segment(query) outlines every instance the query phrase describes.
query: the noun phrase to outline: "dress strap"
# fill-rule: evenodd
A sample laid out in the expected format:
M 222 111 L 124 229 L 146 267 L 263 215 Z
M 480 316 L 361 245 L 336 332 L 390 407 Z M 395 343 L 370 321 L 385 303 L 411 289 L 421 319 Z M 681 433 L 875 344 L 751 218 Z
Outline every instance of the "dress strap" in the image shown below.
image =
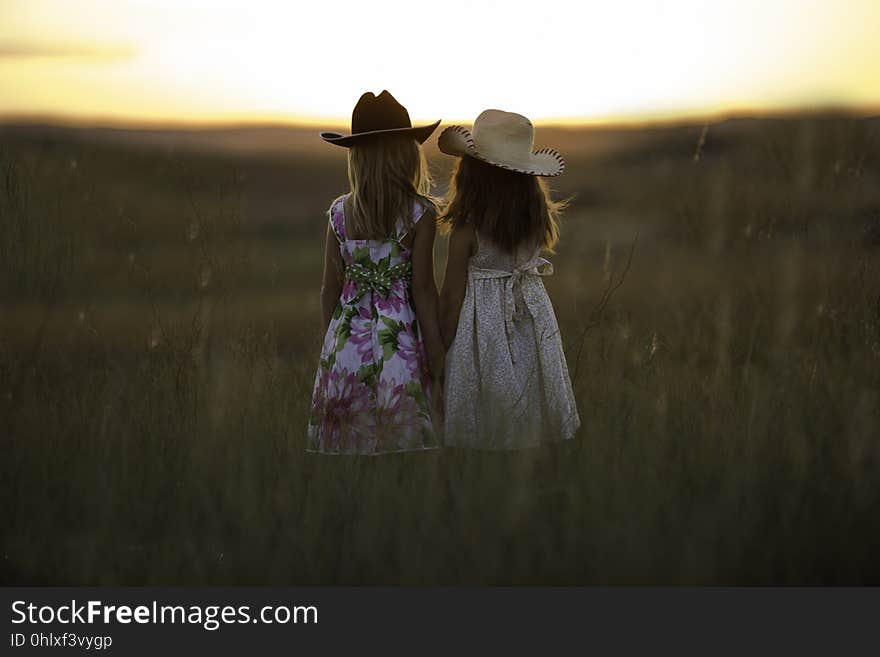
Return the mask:
M 411 230 L 413 229 L 422 217 L 426 214 L 427 206 L 419 200 L 414 200 L 413 204 L 412 225 L 408 228 L 404 230 L 402 226 L 399 227 L 395 239 L 398 243 L 402 243 Z M 402 219 L 398 221 L 402 224 Z
M 338 242 L 343 243 L 347 238 L 345 230 L 344 201 L 347 195 L 343 195 L 334 200 L 328 211 L 329 223 Z

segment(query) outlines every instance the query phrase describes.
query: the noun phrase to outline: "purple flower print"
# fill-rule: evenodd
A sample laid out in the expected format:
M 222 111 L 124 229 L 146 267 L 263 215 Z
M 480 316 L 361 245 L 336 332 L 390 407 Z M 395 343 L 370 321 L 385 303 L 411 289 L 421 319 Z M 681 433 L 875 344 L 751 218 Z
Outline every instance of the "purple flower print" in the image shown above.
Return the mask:
M 331 221 L 335 230 L 337 234 L 344 237 L 345 233 L 344 224 L 344 215 L 339 209 L 340 206 L 336 206 L 331 209 Z
M 345 232 L 344 197 L 340 197 L 330 208 L 330 222 L 338 240 L 339 252 L 346 272 L 338 304 L 326 332 L 316 374 L 307 434 L 307 450 L 335 454 L 370 454 L 436 448 L 439 444 L 431 415 L 431 388 L 427 375 L 427 360 L 411 296 L 411 252 L 399 242 L 405 230 L 402 222 L 388 239 L 349 240 Z M 417 207 L 412 222 L 419 220 L 422 210 Z
M 339 371 L 325 370 L 320 377 L 312 408 L 313 423 L 320 425 L 324 449 L 337 451 L 353 443 L 359 434 L 368 433 L 374 422 L 374 415 L 370 410 L 370 393 L 368 387 L 359 382 L 355 374 L 344 370 Z
M 419 423 L 419 407 L 414 398 L 407 393 L 405 385 L 399 384 L 393 380 L 381 380 L 376 387 L 377 419 L 381 422 L 388 425 L 393 425 L 399 428 L 416 427 Z
M 407 393 L 406 386 L 402 384 L 398 384 L 393 380 L 381 380 L 376 387 L 376 427 L 378 443 L 382 449 L 397 449 L 405 446 L 405 439 L 419 433 L 421 423 L 420 408 L 416 400 Z
M 354 281 L 349 278 L 347 278 L 344 284 L 340 295 L 343 303 L 349 303 L 357 298 L 357 286 Z
M 413 330 L 413 323 L 404 324 L 397 337 L 398 345 L 397 355 L 404 361 L 406 368 L 411 376 L 415 376 L 419 374 L 423 360 L 423 344 L 417 339 Z
M 392 281 L 388 294 L 384 297 L 378 297 L 376 300 L 376 308 L 384 315 L 392 315 L 399 314 L 406 304 L 407 285 L 405 280 L 399 278 Z
M 352 317 L 350 325 L 351 333 L 350 340 L 356 347 L 356 351 L 360 358 L 361 363 L 373 362 L 373 318 L 369 308 L 370 307 L 362 306 L 354 317 Z

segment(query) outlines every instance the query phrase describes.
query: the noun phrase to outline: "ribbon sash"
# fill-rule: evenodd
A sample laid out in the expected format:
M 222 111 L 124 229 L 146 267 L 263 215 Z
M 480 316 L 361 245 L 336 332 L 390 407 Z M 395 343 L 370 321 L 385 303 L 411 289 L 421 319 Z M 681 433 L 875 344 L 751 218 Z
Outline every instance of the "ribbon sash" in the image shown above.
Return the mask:
M 356 284 L 358 299 L 368 292 L 372 291 L 383 297 L 387 296 L 394 281 L 400 279 L 409 279 L 412 271 L 412 265 L 410 261 L 405 261 L 389 267 L 375 266 L 369 266 L 357 263 L 351 264 L 345 269 L 345 276 Z
M 515 362 L 515 356 L 512 344 L 513 326 L 514 320 L 522 317 L 522 313 L 526 310 L 534 316 L 534 311 L 529 304 L 529 297 L 523 293 L 523 285 L 537 277 L 551 276 L 554 272 L 552 263 L 542 257 L 538 256 L 530 260 L 525 264 L 511 270 L 471 267 L 470 274 L 475 280 L 505 279 L 503 298 L 506 336 L 511 359 Z M 523 302 L 521 307 L 517 304 L 517 297 L 522 298 Z

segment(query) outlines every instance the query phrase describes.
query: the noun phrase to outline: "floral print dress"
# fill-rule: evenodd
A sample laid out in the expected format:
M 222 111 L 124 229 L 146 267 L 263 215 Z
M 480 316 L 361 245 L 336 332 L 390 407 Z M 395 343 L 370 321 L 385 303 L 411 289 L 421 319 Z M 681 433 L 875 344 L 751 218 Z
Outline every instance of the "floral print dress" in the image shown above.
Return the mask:
M 372 454 L 439 448 L 440 444 L 432 422 L 430 388 L 426 351 L 411 298 L 412 251 L 402 244 L 406 233 L 400 220 L 395 235 L 386 240 L 349 240 L 345 232 L 344 196 L 335 200 L 329 210 L 330 225 L 339 245 L 345 272 L 345 282 L 324 339 L 315 381 L 307 435 L 307 451 L 337 454 Z M 420 219 L 424 209 L 416 202 L 413 211 L 413 226 Z

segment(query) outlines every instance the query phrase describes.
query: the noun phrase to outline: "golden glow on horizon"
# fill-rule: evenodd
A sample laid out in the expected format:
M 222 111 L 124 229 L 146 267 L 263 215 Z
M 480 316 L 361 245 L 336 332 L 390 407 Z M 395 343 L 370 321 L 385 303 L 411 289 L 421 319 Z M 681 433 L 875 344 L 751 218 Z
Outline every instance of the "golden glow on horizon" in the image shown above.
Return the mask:
M 744 111 L 778 111 L 819 104 L 880 108 L 880 2 L 869 0 L 842 2 L 807 0 L 624 0 L 600 2 L 549 0 L 542 2 L 449 0 L 442 5 L 407 2 L 309 2 L 145 0 L 3 0 L 0 11 L 0 114 L 140 121 L 220 122 L 253 121 L 346 122 L 352 105 L 362 91 L 388 89 L 409 108 L 414 120 L 469 120 L 487 106 L 522 112 L 537 120 L 565 122 L 639 120 Z

